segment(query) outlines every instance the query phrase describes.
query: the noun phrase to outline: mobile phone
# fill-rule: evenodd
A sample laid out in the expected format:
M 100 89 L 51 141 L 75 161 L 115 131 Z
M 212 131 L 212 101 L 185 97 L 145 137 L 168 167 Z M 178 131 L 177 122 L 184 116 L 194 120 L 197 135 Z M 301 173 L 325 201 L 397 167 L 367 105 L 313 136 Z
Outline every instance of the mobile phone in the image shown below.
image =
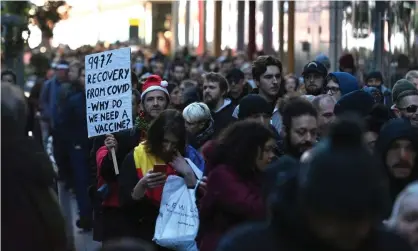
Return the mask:
M 153 172 L 166 173 L 167 166 L 164 164 L 155 164 L 153 170 Z

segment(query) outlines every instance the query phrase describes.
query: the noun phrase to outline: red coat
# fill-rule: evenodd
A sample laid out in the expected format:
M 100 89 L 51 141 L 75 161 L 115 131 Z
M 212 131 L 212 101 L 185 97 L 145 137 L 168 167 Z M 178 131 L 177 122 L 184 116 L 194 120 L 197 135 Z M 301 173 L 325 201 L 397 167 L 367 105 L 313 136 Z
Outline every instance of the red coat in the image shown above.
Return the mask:
M 109 187 L 110 191 L 109 196 L 103 201 L 102 205 L 108 207 L 120 207 L 119 198 L 119 187 L 117 183 L 118 182 L 112 182 L 111 184 L 107 184 L 111 187 Z M 100 176 L 100 172 L 104 158 L 106 158 L 108 153 L 108 150 L 106 146 L 103 146 L 99 148 L 99 149 L 96 153 L 97 174 L 98 182 L 96 187 L 100 187 L 107 182 Z
M 231 167 L 224 165 L 219 165 L 213 167 L 208 176 L 207 191 L 205 195 L 200 202 L 200 213 L 199 246 L 200 251 L 211 251 L 216 250 L 218 243 L 225 233 L 239 224 L 254 220 L 260 220 L 265 219 L 266 215 L 265 203 L 263 199 L 261 183 L 259 177 L 255 177 L 249 180 L 245 180 L 238 175 Z

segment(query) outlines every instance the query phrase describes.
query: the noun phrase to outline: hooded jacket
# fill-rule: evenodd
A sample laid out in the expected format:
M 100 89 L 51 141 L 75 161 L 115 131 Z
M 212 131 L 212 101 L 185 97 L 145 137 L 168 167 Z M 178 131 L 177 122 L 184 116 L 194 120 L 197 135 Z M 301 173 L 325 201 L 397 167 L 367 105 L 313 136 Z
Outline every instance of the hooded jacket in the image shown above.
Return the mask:
M 384 102 L 384 104 L 390 107 L 392 105 L 392 101 L 391 98 L 392 94 L 390 89 L 384 86 L 384 83 L 382 73 L 378 71 L 377 71 L 369 73 L 366 77 L 365 80 L 366 86 L 368 81 L 368 80 L 373 78 L 377 79 L 381 81 L 381 85 L 377 87 L 375 87 L 379 89 L 383 96 Z
M 330 73 L 329 76 L 334 76 L 338 81 L 339 86 L 341 94 L 341 96 L 342 96 L 349 93 L 354 91 L 359 90 L 359 87 L 357 79 L 352 75 L 348 73 L 344 72 L 332 72 L 334 73 Z
M 384 164 L 385 162 L 387 153 L 391 145 L 395 140 L 400 139 L 407 139 L 411 140 L 416 151 L 418 152 L 418 134 L 416 129 L 412 127 L 409 121 L 401 118 L 397 118 L 388 121 L 382 128 L 378 138 L 375 146 L 377 152 Z M 385 163 L 386 172 L 388 173 L 389 181 L 390 181 L 391 197 L 392 201 L 394 201 L 399 193 L 411 182 L 418 179 L 418 156 L 415 161 L 415 166 L 413 167 L 413 171 L 409 178 L 403 180 L 395 179 L 390 173 Z

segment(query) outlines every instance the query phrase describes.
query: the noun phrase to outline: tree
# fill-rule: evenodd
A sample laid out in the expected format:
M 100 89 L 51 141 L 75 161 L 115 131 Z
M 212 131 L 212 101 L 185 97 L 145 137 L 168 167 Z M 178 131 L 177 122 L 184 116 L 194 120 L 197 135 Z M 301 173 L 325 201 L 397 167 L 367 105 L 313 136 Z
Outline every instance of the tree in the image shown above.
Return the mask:
M 65 1 L 48 1 L 42 6 L 37 6 L 33 5 L 31 11 L 29 11 L 29 17 L 32 21 L 35 24 L 39 27 L 42 32 L 43 42 L 44 46 L 49 47 L 50 45 L 49 41 L 53 36 L 53 29 L 56 23 L 58 23 L 61 19 L 66 18 L 68 8 L 61 12 L 60 9 L 62 7 L 68 7 Z

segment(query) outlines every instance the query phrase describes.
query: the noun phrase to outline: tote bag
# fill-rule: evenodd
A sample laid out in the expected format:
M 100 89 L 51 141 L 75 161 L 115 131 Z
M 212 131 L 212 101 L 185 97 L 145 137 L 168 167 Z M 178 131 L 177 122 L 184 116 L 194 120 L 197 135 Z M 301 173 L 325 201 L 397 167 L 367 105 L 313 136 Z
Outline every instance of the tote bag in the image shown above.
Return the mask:
M 175 175 L 169 175 L 163 189 L 159 214 L 157 218 L 153 241 L 163 247 L 178 251 L 198 251 L 197 245 L 195 241 L 199 227 L 199 220 L 198 209 L 196 203 L 196 198 L 195 193 L 200 181 L 198 181 L 194 189 L 189 189 L 186 184 L 183 178 Z M 186 158 L 187 163 L 191 166 L 198 180 L 202 178 L 203 173 L 193 163 L 193 162 Z

